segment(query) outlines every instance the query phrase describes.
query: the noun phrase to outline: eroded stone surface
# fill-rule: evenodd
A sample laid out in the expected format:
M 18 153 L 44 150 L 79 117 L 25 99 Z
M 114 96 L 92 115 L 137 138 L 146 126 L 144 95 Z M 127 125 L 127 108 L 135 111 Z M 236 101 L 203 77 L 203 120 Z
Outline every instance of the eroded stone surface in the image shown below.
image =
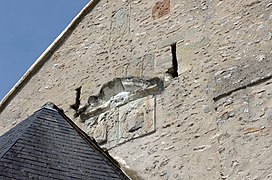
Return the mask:
M 118 78 L 103 85 L 98 96 L 90 96 L 87 104 L 79 110 L 79 112 L 82 122 L 84 122 L 86 130 L 90 136 L 94 137 L 100 145 L 104 144 L 104 146 L 110 148 L 126 141 L 146 135 L 155 131 L 155 96 L 163 91 L 163 82 L 158 78 L 148 79 L 144 79 L 133 77 L 128 78 Z
M 155 59 L 155 55 L 153 54 L 146 54 L 140 57 L 136 58 L 135 58 L 127 64 L 125 66 L 125 72 L 124 76 L 129 77 L 127 76 L 145 77 L 152 77 L 154 72 L 155 66 L 154 68 Z
M 89 136 L 94 137 L 98 144 L 103 145 L 106 143 L 107 147 L 112 147 L 118 144 L 119 130 L 119 114 L 118 110 L 110 110 L 93 117 L 92 117 L 84 122 L 84 128 L 88 134 Z
M 107 124 L 104 123 L 106 122 L 99 124 L 95 129 L 93 135 L 93 136 L 97 142 L 98 144 L 102 144 L 107 142 Z
M 115 12 L 113 12 L 112 19 L 111 36 L 111 38 L 114 42 L 115 41 L 119 38 L 123 38 L 121 37 L 125 35 L 129 32 L 129 8 L 128 6 L 124 6 Z
M 120 107 L 119 112 L 120 129 L 119 140 L 120 143 L 124 142 L 130 139 L 136 138 L 141 136 L 146 135 L 154 131 L 155 131 L 155 98 L 151 96 L 148 97 L 139 99 L 131 102 L 124 106 Z
M 152 11 L 152 15 L 153 19 L 156 19 L 165 16 L 163 15 L 167 15 L 170 11 L 170 0 L 163 0 L 156 2 L 156 3 L 153 8 Z
M 138 99 L 130 102 L 119 107 L 115 107 L 100 114 L 99 113 L 92 116 L 84 122 L 86 130 L 91 137 L 94 137 L 98 144 L 103 145 L 103 147 L 111 148 L 119 144 L 130 140 L 136 138 L 149 134 L 155 131 L 155 99 L 152 95 L 147 97 Z

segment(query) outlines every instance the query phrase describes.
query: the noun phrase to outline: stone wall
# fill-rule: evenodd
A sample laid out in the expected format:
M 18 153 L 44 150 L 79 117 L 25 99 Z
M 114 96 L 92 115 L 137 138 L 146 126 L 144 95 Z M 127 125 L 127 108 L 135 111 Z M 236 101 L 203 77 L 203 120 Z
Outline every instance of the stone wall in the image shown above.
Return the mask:
M 126 163 L 138 178 L 149 179 L 270 179 L 272 175 L 271 125 L 272 119 L 271 81 L 272 73 L 271 44 L 272 32 L 272 2 L 268 0 L 225 0 L 201 0 L 197 1 L 189 0 L 117 0 L 113 3 L 108 0 L 101 0 L 93 11 L 84 17 L 75 30 L 15 97 L 0 115 L 1 123 L 0 131 L 1 135 L 49 101 L 54 103 L 59 107 L 85 131 L 96 138 L 101 145 L 108 148 L 111 155 Z M 153 79 L 158 79 L 155 84 L 147 84 Z

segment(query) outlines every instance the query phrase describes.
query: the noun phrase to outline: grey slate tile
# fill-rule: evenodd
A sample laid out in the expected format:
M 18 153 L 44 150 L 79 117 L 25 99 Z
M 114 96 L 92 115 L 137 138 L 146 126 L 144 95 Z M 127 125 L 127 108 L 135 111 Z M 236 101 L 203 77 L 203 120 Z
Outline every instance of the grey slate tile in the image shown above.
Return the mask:
M 4 179 L 10 178 L 15 179 L 108 179 L 129 179 L 120 169 L 110 157 L 102 151 L 92 139 L 91 139 L 82 131 L 66 116 L 56 107 L 52 108 L 44 107 L 18 125 L 2 136 L 0 138 L 0 177 Z

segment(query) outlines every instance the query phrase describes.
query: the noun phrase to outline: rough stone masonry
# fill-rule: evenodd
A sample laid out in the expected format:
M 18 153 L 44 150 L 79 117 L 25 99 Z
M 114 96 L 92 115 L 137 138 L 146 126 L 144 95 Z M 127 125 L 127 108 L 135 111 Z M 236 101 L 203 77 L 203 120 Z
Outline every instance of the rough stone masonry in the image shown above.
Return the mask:
M 47 102 L 52 101 L 58 106 L 85 131 L 96 139 L 99 144 L 108 149 L 110 154 L 124 162 L 139 179 L 224 179 L 272 179 L 272 43 L 272 0 L 266 0 L 151 0 L 117 0 L 113 1 L 101 0 L 93 7 L 87 8 L 87 13 L 83 14 L 73 30 L 51 53 L 38 71 L 31 74 L 29 80 L 1 111 L 0 118 L 0 133 L 4 133 L 38 109 Z M 81 88 L 77 97 L 75 90 Z

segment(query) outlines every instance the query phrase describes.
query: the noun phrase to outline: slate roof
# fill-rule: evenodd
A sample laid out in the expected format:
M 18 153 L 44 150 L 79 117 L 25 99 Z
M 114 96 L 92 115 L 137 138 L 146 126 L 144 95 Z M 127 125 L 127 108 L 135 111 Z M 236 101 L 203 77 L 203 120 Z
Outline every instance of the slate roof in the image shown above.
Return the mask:
M 51 105 L 42 108 L 36 112 L 31 116 L 0 137 L 0 179 L 84 179 L 129 179 L 120 169 L 113 159 L 106 153 L 90 138 L 81 130 L 66 116 L 56 107 Z

